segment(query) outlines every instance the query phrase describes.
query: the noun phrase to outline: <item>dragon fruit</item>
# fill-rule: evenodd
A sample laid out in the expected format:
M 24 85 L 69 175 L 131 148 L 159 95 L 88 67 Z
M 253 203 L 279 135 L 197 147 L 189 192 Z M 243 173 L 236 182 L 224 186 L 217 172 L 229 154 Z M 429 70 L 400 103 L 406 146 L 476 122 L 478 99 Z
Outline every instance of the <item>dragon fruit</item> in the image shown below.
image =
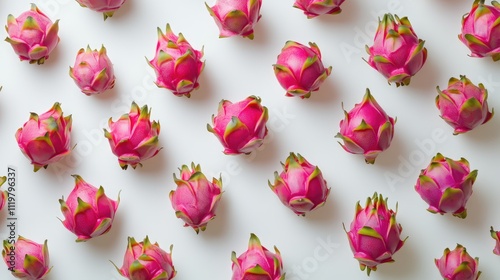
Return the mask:
M 220 31 L 220 37 L 222 38 L 240 35 L 247 38 L 252 39 L 254 38 L 254 27 L 261 17 L 260 12 L 262 4 L 262 0 L 217 0 L 215 6 L 210 7 L 205 3 L 210 14 L 214 19 Z
M 187 165 L 183 165 L 180 171 L 180 180 L 174 175 L 174 180 L 177 186 L 176 190 L 172 190 L 169 195 L 170 200 L 175 211 L 177 217 L 181 219 L 185 222 L 185 226 L 191 226 L 197 232 L 205 230 L 208 222 L 215 218 L 215 212 L 222 194 L 222 181 L 214 178 L 211 183 L 202 172 L 200 165 L 196 165 L 192 162 L 191 171 Z
M 112 17 L 115 11 L 119 9 L 125 2 L 127 0 L 76 0 L 82 7 L 86 7 L 94 11 L 103 13 L 104 20 L 105 20 L 109 17 Z
M 14 244 L 8 239 L 4 240 L 2 254 L 4 261 L 14 277 L 20 279 L 29 280 L 44 279 L 50 271 L 52 267 L 49 267 L 49 253 L 47 244 L 47 240 L 45 240 L 44 244 L 39 244 L 20 235 Z
M 500 255 L 500 231 L 495 231 L 492 226 L 490 229 L 491 238 L 492 237 L 496 242 L 495 247 L 493 251 L 494 254 L 499 255 Z
M 320 15 L 327 14 L 337 14 L 341 12 L 340 5 L 346 0 L 295 0 L 294 7 L 303 10 L 305 15 L 309 18 L 313 18 Z
M 478 171 L 476 170 L 470 171 L 469 162 L 463 158 L 457 161 L 443 156 L 439 152 L 431 161 L 428 167 L 422 170 L 415 186 L 415 190 L 419 193 L 423 200 L 429 204 L 428 212 L 441 214 L 448 213 L 453 213 L 454 216 L 461 218 L 466 218 L 467 214 L 466 208 L 466 204 L 473 192 L 472 187 L 476 179 Z
M 245 99 L 234 104 L 230 101 L 226 100 L 222 100 L 219 104 L 218 112 L 217 116 L 212 116 L 213 127 L 208 124 L 207 127 L 208 131 L 214 134 L 225 148 L 224 153 L 229 155 L 234 154 L 239 154 L 243 153 L 248 154 L 262 145 L 265 137 L 268 131 L 266 125 L 268 118 L 268 111 L 266 107 L 261 105 L 261 99 L 254 96 L 250 96 Z
M 72 175 L 75 179 L 75 186 L 65 202 L 64 197 L 59 200 L 60 206 L 65 219 L 62 223 L 67 229 L 77 235 L 77 242 L 82 242 L 106 233 L 111 229 L 115 214 L 119 204 L 119 197 L 116 202 L 107 197 L 102 186 L 98 189 L 84 181 L 79 175 Z
M 24 155 L 29 158 L 34 166 L 34 172 L 38 171 L 42 167 L 46 168 L 50 164 L 56 162 L 66 155 L 70 153 L 70 134 L 72 126 L 72 120 L 71 115 L 64 117 L 60 104 L 56 102 L 51 109 L 40 116 L 32 112 L 29 120 L 22 127 L 18 129 L 15 135 L 19 147 Z
M 126 170 L 129 164 L 134 169 L 138 166 L 142 166 L 141 162 L 155 156 L 161 149 L 158 145 L 158 138 L 160 131 L 160 123 L 155 121 L 150 122 L 150 111 L 146 104 L 141 108 L 134 102 L 132 102 L 130 113 L 124 114 L 114 123 L 110 117 L 108 124 L 110 128 L 109 132 L 104 128 L 105 136 L 109 141 L 113 153 L 118 157 L 118 161 L 122 169 Z
M 116 268 L 120 274 L 130 280 L 169 280 L 174 278 L 176 274 L 171 258 L 172 246 L 170 246 L 170 253 L 168 253 L 161 248 L 157 243 L 151 243 L 147 235 L 143 242 L 138 242 L 132 237 L 128 237 L 128 246 L 124 258 L 122 267 L 118 268 L 115 264 Z
M 438 95 L 435 100 L 437 108 L 441 111 L 441 116 L 448 124 L 454 128 L 454 135 L 464 133 L 473 129 L 478 126 L 487 122 L 493 117 L 493 111 L 489 113 L 487 99 L 488 95 L 487 91 L 481 83 L 479 86 L 474 85 L 466 76 L 460 76 L 460 79 L 450 78 L 448 85 L 448 88 L 442 91 L 437 86 Z
M 29 60 L 29 63 L 43 64 L 50 54 L 55 48 L 59 42 L 58 31 L 59 31 L 58 20 L 54 23 L 42 12 L 38 8 L 35 4 L 31 4 L 31 10 L 24 12 L 16 18 L 11 14 L 8 15 L 6 29 L 9 36 L 5 40 L 12 45 L 14 52 L 19 56 L 20 60 Z
M 472 57 L 491 57 L 495 61 L 500 60 L 500 3 L 496 1 L 491 2 L 493 6 L 485 5 L 485 0 L 475 0 L 470 12 L 464 15 L 462 19 L 462 27 L 461 34 L 458 35 L 459 40 L 461 41 L 470 49 Z
M 344 143 L 342 146 L 347 152 L 355 154 L 363 154 L 367 163 L 372 164 L 374 163 L 379 153 L 389 148 L 393 137 L 395 121 L 392 117 L 388 116 L 376 101 L 368 89 L 361 103 L 355 105 L 351 111 L 347 112 L 344 109 L 345 119 L 340 121 L 340 131 L 335 137 L 340 138 Z
M 279 198 L 282 203 L 293 211 L 298 215 L 304 215 L 308 212 L 320 207 L 325 203 L 330 191 L 323 177 L 322 173 L 318 167 L 311 164 L 303 157 L 299 154 L 290 153 L 284 164 L 282 163 L 284 170 L 279 174 L 275 171 L 275 182 L 273 186 L 269 180 L 268 185 Z
M 73 68 L 70 67 L 69 74 L 83 93 L 89 96 L 91 95 L 103 93 L 105 91 L 113 88 L 115 83 L 115 78 L 113 66 L 106 52 L 106 49 L 103 45 L 100 50 L 91 50 L 88 45 L 86 50 L 80 49 L 76 57 L 75 63 Z
M 260 279 L 273 280 L 284 280 L 286 275 L 282 272 L 283 266 L 281 256 L 279 250 L 274 246 L 275 253 L 273 253 L 261 245 L 259 238 L 255 234 L 251 233 L 247 251 L 237 257 L 234 251 L 232 253 L 232 268 L 233 274 L 231 279 L 234 280 Z
M 0 191 L 0 210 L 2 210 L 7 200 L 8 196 L 6 191 Z M 1 176 L 3 177 L 0 177 L 0 187 L 4 184 L 7 179 L 5 176 Z
M 362 271 L 366 270 L 369 276 L 371 271 L 376 271 L 377 265 L 389 262 L 394 262 L 393 256 L 404 244 L 405 240 L 400 239 L 402 229 L 401 225 L 397 223 L 396 218 L 397 210 L 395 212 L 387 207 L 387 197 L 385 200 L 382 195 L 375 193 L 372 198 L 368 197 L 365 208 L 361 207 L 359 201 L 356 206 L 356 212 L 355 217 L 350 226 L 350 230 L 347 233 L 352 252 L 354 253 L 354 258 L 358 260 Z
M 446 280 L 477 280 L 481 273 L 478 269 L 479 259 L 471 257 L 466 250 L 466 248 L 459 244 L 457 244 L 455 249 L 451 252 L 448 247 L 444 251 L 443 256 L 439 259 L 435 259 L 435 263 L 442 277 Z
M 383 18 L 380 22 L 374 38 L 374 43 L 372 47 L 365 46 L 369 56 L 368 64 L 384 76 L 390 83 L 394 82 L 398 87 L 410 84 L 411 77 L 415 75 L 423 66 L 427 57 L 427 50 L 424 46 L 424 41 L 418 38 L 412 27 L 410 22 L 407 17 L 400 18 L 391 14 L 385 14 Z
M 158 39 L 155 57 L 147 63 L 155 70 L 157 78 L 156 85 L 159 87 L 169 89 L 174 95 L 190 97 L 191 92 L 199 87 L 198 79 L 204 67 L 204 62 L 200 61 L 203 55 L 203 51 L 195 50 L 180 32 L 178 36 L 173 33 L 169 24 L 167 24 L 165 35 L 158 27 Z
M 330 74 L 332 67 L 325 68 L 321 60 L 321 53 L 317 45 L 313 43 L 309 43 L 309 47 L 293 41 L 287 41 L 277 58 L 277 63 L 273 65 L 275 74 L 280 84 L 286 91 L 286 96 L 298 96 L 302 98 L 309 98 L 312 91 L 317 91 L 321 85 Z

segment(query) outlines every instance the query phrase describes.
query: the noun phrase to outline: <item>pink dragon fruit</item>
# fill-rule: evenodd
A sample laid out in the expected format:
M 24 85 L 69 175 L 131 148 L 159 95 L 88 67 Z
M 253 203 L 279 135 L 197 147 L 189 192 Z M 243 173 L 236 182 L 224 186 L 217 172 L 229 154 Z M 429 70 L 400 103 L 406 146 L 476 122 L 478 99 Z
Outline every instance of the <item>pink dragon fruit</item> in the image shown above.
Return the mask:
M 248 154 L 262 145 L 264 139 L 268 131 L 266 125 L 268 118 L 268 112 L 267 108 L 261 105 L 261 99 L 254 96 L 250 96 L 245 99 L 234 104 L 227 100 L 222 100 L 219 104 L 218 112 L 217 116 L 212 116 L 213 127 L 207 125 L 208 131 L 214 134 L 225 148 L 224 154 L 239 154 L 243 153 Z
M 82 7 L 86 7 L 94 11 L 103 13 L 104 20 L 105 20 L 109 17 L 112 17 L 115 11 L 119 9 L 125 2 L 127 0 L 76 0 Z
M 479 86 L 474 85 L 466 76 L 460 76 L 460 79 L 450 78 L 448 85 L 448 88 L 442 91 L 437 86 L 438 95 L 435 100 L 436 106 L 441 111 L 441 116 L 448 124 L 454 128 L 454 135 L 464 133 L 473 129 L 478 126 L 487 122 L 493 117 L 493 111 L 489 113 L 487 99 L 488 95 L 487 91 L 481 83 Z
M 470 171 L 469 162 L 463 158 L 457 161 L 445 157 L 439 152 L 431 161 L 428 167 L 422 170 L 415 186 L 415 190 L 419 193 L 423 200 L 429 204 L 428 212 L 441 214 L 448 213 L 453 213 L 454 216 L 461 218 L 466 218 L 467 214 L 466 208 L 466 204 L 473 192 L 472 187 L 476 179 L 478 171 L 476 170 Z
M 332 67 L 325 68 L 321 60 L 321 53 L 317 45 L 313 43 L 309 43 L 309 47 L 293 41 L 287 41 L 277 58 L 277 63 L 273 65 L 275 74 L 281 86 L 287 91 L 285 96 L 298 96 L 302 98 L 309 98 L 312 91 L 317 91 L 321 85 L 330 74 Z
M 330 191 L 323 177 L 322 173 L 318 167 L 311 164 L 303 157 L 299 154 L 290 153 L 284 164 L 282 162 L 283 170 L 280 175 L 275 171 L 275 182 L 273 186 L 269 180 L 268 185 L 279 198 L 283 204 L 299 215 L 303 216 L 308 212 L 320 207 L 325 203 Z
M 491 238 L 492 237 L 496 242 L 495 247 L 493 251 L 494 254 L 499 255 L 500 255 L 500 231 L 495 231 L 492 226 L 490 229 Z
M 8 239 L 3 241 L 3 247 L 2 256 L 8 268 L 14 277 L 20 279 L 29 280 L 44 279 L 50 271 L 52 267 L 49 267 L 49 253 L 47 244 L 47 240 L 45 240 L 44 244 L 39 244 L 26 238 L 19 236 L 16 242 L 14 243 Z
M 340 121 L 340 132 L 335 136 L 344 142 L 342 146 L 347 152 L 355 154 L 363 154 L 367 163 L 373 164 L 379 153 L 389 148 L 393 137 L 395 121 L 392 117 L 388 116 L 376 101 L 368 89 L 361 103 L 355 105 L 351 111 L 347 112 L 344 109 L 345 119 Z
M 221 38 L 239 35 L 250 39 L 254 39 L 254 27 L 261 17 L 260 12 L 262 4 L 262 0 L 217 0 L 215 6 L 210 7 L 205 3 L 210 14 L 214 19 L 220 31 L 220 36 Z
M 305 15 L 309 18 L 313 18 L 320 15 L 327 14 L 337 14 L 341 12 L 340 5 L 346 0 L 295 0 L 294 7 L 303 10 Z
M 464 15 L 462 19 L 462 30 L 458 37 L 470 50 L 472 57 L 491 57 L 495 61 L 500 60 L 500 3 L 496 1 L 492 1 L 493 6 L 485 5 L 485 0 L 475 0 L 470 12 Z
M 122 267 L 120 269 L 115 265 L 116 268 L 120 274 L 130 280 L 169 280 L 174 278 L 176 274 L 171 258 L 172 246 L 170 246 L 170 253 L 168 253 L 161 248 L 157 243 L 152 244 L 150 241 L 147 235 L 143 242 L 138 242 L 132 237 L 128 237 L 128 246 L 124 258 Z
M 356 212 L 355 217 L 350 226 L 350 230 L 347 233 L 352 252 L 354 253 L 354 258 L 358 260 L 362 271 L 366 270 L 369 276 L 371 271 L 376 271 L 377 265 L 389 262 L 394 262 L 393 256 L 404 244 L 405 240 L 400 239 L 402 229 L 401 225 L 397 223 L 396 218 L 397 210 L 395 212 L 387 207 L 387 199 L 384 200 L 383 196 L 375 193 L 372 198 L 368 198 L 366 204 L 365 209 L 361 207 L 359 201 L 356 206 Z
M 102 185 L 98 189 L 84 181 L 79 175 L 72 175 L 75 179 L 75 186 L 65 202 L 64 197 L 59 200 L 60 206 L 65 219 L 62 223 L 66 228 L 77 236 L 77 242 L 82 242 L 106 233 L 111 229 L 120 198 L 116 201 L 112 200 L 106 196 Z
M 21 60 L 27 60 L 31 63 L 43 64 L 57 45 L 59 41 L 58 32 L 59 31 L 58 20 L 54 23 L 43 13 L 38 8 L 35 4 L 31 4 L 31 9 L 23 13 L 17 18 L 10 14 L 8 16 L 6 29 L 9 37 L 6 38 L 6 41 L 11 44 L 15 52 Z
M 69 74 L 83 93 L 89 96 L 91 95 L 103 93 L 105 91 L 113 88 L 115 83 L 115 78 L 113 66 L 106 52 L 106 49 L 103 45 L 100 50 L 91 50 L 88 45 L 86 50 L 80 49 L 76 57 L 75 63 L 73 68 L 70 67 Z
M 72 120 L 71 115 L 64 117 L 60 104 L 56 102 L 51 109 L 40 116 L 32 112 L 29 120 L 22 127 L 18 129 L 15 135 L 16 139 L 21 150 L 24 155 L 29 158 L 34 166 L 34 172 L 38 171 L 42 167 L 46 168 L 50 164 L 56 162 L 66 155 L 70 153 L 70 134 L 72 126 Z
M 181 219 L 185 222 L 185 226 L 191 226 L 197 233 L 206 229 L 208 222 L 215 218 L 215 212 L 222 194 L 222 181 L 214 178 L 211 183 L 202 172 L 200 165 L 196 165 L 192 162 L 191 171 L 187 165 L 183 165 L 180 171 L 180 180 L 174 175 L 174 180 L 177 186 L 176 190 L 172 190 L 169 195 L 170 200 L 175 211 L 177 217 Z
M 231 279 L 234 280 L 260 279 L 273 280 L 284 280 L 286 275 L 282 272 L 283 266 L 281 256 L 279 250 L 274 246 L 275 253 L 273 253 L 261 245 L 259 238 L 254 234 L 252 233 L 250 237 L 248 248 L 246 252 L 237 257 L 234 251 L 232 253 L 232 268 L 233 274 Z
M 442 277 L 446 280 L 477 280 L 481 273 L 478 269 L 479 259 L 471 257 L 466 250 L 467 249 L 458 243 L 456 247 L 452 252 L 447 247 L 444 251 L 443 256 L 439 259 L 435 259 L 435 263 Z
M 134 102 L 132 102 L 130 113 L 124 114 L 114 123 L 110 117 L 109 122 L 110 132 L 104 129 L 105 137 L 108 138 L 112 151 L 117 156 L 121 168 L 125 170 L 129 165 L 135 169 L 138 165 L 142 166 L 141 162 L 155 156 L 161 149 L 158 145 L 158 138 L 160 131 L 160 123 L 155 121 L 150 122 L 150 111 L 146 104 L 141 108 Z
M 8 196 L 6 191 L 0 191 L 0 210 L 2 210 L 7 200 L 7 198 Z M 0 187 L 4 184 L 7 179 L 5 176 L 1 176 L 3 177 L 0 177 Z
M 174 95 L 190 97 L 190 93 L 199 87 L 198 79 L 204 67 L 204 62 L 200 61 L 203 55 L 203 51 L 195 50 L 180 32 L 178 36 L 173 33 L 169 24 L 167 24 L 165 35 L 158 27 L 158 39 L 155 57 L 150 61 L 148 61 L 149 65 L 153 68 L 157 76 L 157 81 L 155 82 L 158 87 L 169 89 Z
M 385 14 L 383 18 L 380 22 L 374 38 L 374 44 L 370 47 L 366 46 L 369 57 L 368 64 L 384 76 L 390 83 L 394 82 L 398 86 L 404 86 L 410 84 L 411 77 L 415 75 L 423 66 L 427 57 L 427 50 L 424 46 L 424 41 L 418 38 L 412 27 L 410 22 L 407 17 L 400 18 L 391 14 Z

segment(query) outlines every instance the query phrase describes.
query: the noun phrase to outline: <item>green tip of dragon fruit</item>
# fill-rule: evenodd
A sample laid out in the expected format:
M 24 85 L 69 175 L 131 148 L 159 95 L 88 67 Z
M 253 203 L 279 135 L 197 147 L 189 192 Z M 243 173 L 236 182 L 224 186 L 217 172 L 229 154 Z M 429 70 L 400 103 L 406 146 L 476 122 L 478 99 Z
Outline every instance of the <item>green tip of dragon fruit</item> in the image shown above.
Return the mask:
M 76 0 L 80 5 L 80 6 L 88 8 L 91 10 L 98 12 L 103 13 L 103 17 L 105 21 L 108 18 L 113 16 L 115 11 L 116 11 L 127 1 L 125 0 Z

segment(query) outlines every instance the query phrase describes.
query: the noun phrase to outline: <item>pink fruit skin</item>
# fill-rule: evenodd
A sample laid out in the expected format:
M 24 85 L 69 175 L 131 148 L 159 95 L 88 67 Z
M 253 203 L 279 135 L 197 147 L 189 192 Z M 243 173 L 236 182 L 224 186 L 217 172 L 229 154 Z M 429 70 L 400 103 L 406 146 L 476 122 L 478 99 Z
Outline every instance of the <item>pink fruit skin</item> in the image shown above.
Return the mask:
M 5 205 L 8 196 L 6 191 L 0 191 L 0 211 L 2 210 Z M 4 184 L 7 179 L 5 176 L 1 176 L 3 177 L 0 177 L 0 187 Z
M 142 166 L 141 162 L 157 155 L 161 149 L 158 145 L 159 141 L 158 139 L 160 131 L 160 125 L 157 121 L 150 122 L 150 111 L 145 104 L 141 109 L 134 101 L 131 106 L 130 113 L 122 115 L 115 123 L 110 117 L 109 122 L 110 131 L 104 130 L 105 136 L 109 141 L 112 151 L 117 156 L 121 168 L 125 170 L 130 165 L 134 169 L 138 166 Z
M 200 165 L 196 165 L 192 162 L 191 171 L 187 165 L 183 165 L 180 171 L 180 176 L 179 180 L 174 173 L 174 180 L 177 186 L 176 190 L 172 190 L 169 195 L 172 206 L 176 213 L 176 216 L 184 221 L 186 226 L 192 227 L 197 233 L 206 229 L 208 222 L 215 218 L 215 213 L 222 194 L 222 181 L 214 178 L 211 183 L 202 172 Z
M 261 17 L 260 12 L 262 4 L 262 0 L 217 0 L 214 6 L 210 8 L 207 3 L 206 6 L 210 14 L 214 19 L 220 31 L 220 38 L 240 35 L 247 38 L 252 39 L 254 38 L 254 27 Z
M 104 19 L 105 21 L 108 17 L 112 17 L 115 11 L 119 9 L 125 2 L 127 0 L 76 0 L 82 7 L 86 7 L 94 11 L 101 12 L 103 13 Z
M 493 111 L 489 112 L 487 99 L 488 95 L 487 91 L 481 83 L 479 86 L 474 85 L 466 76 L 460 76 L 460 79 L 450 78 L 447 89 L 441 91 L 437 86 L 438 95 L 435 100 L 436 105 L 440 112 L 442 117 L 448 124 L 454 128 L 454 135 L 467 132 L 476 127 L 489 121 L 493 116 Z
M 283 264 L 279 250 L 274 246 L 275 252 L 274 254 L 261 245 L 260 241 L 256 235 L 252 233 L 250 239 L 247 251 L 237 257 L 234 251 L 232 253 L 232 268 L 233 274 L 231 279 L 234 280 L 284 280 L 285 276 L 283 272 Z
M 275 172 L 275 182 L 273 186 L 269 181 L 270 187 L 284 205 L 291 209 L 295 214 L 304 216 L 306 213 L 324 205 L 329 194 L 330 190 L 327 186 L 327 182 L 323 178 L 322 173 L 318 167 L 311 164 L 303 157 L 299 154 L 290 153 L 283 166 L 283 170 L 278 176 L 278 172 Z
M 367 269 L 368 276 L 371 271 L 376 271 L 377 265 L 389 262 L 394 262 L 393 255 L 403 246 L 405 241 L 400 239 L 402 229 L 401 225 L 397 223 L 396 218 L 397 213 L 387 207 L 387 199 L 384 200 L 383 196 L 375 193 L 372 198 L 368 198 L 366 204 L 365 209 L 361 207 L 359 201 L 357 204 L 355 217 L 350 226 L 350 230 L 347 234 L 351 248 L 355 258 L 359 261 L 361 270 Z
M 293 41 L 287 41 L 277 58 L 277 63 L 273 65 L 275 74 L 281 86 L 287 91 L 285 96 L 298 96 L 302 98 L 310 98 L 311 92 L 319 90 L 320 85 L 324 82 L 331 72 L 332 67 L 325 68 L 321 59 L 321 53 L 317 45 L 313 43 L 309 43 L 309 47 Z
M 481 273 L 478 269 L 479 259 L 471 257 L 463 246 L 459 244 L 457 244 L 456 248 L 451 251 L 447 248 L 444 251 L 443 256 L 439 259 L 435 259 L 435 263 L 442 277 L 446 280 L 477 280 Z
M 107 55 L 105 47 L 103 45 L 100 50 L 91 50 L 88 45 L 86 50 L 80 49 L 76 57 L 75 63 L 73 68 L 70 67 L 69 74 L 83 93 L 89 96 L 91 95 L 103 93 L 105 91 L 113 88 L 115 83 L 115 77 L 112 63 Z
M 495 239 L 495 246 L 493 252 L 495 254 L 500 256 L 500 231 L 495 231 L 491 226 L 490 233 L 492 238 Z
M 46 168 L 50 164 L 56 162 L 66 155 L 70 153 L 70 136 L 72 125 L 72 120 L 71 115 L 64 118 L 60 104 L 56 102 L 50 110 L 39 116 L 35 113 L 31 113 L 30 118 L 22 127 L 18 129 L 15 135 L 19 147 L 24 155 L 29 158 L 34 166 L 34 172 L 38 171 L 42 167 Z
M 400 18 L 391 14 L 385 14 L 383 18 L 380 22 L 374 40 L 374 44 L 370 47 L 366 46 L 369 56 L 368 64 L 384 76 L 390 83 L 394 82 L 398 86 L 404 86 L 410 84 L 411 77 L 415 75 L 423 66 L 427 58 L 427 50 L 424 46 L 424 41 L 419 39 L 413 29 L 410 22 L 406 17 Z
M 156 85 L 159 87 L 169 89 L 175 96 L 183 96 L 190 97 L 191 92 L 199 87 L 198 79 L 204 67 L 204 62 L 200 61 L 203 56 L 203 51 L 195 50 L 180 32 L 178 36 L 173 33 L 169 24 L 167 23 L 165 35 L 158 27 L 158 39 L 155 57 L 150 61 L 148 61 L 149 65 L 153 68 L 157 76 Z
M 169 280 L 175 278 L 176 272 L 173 265 L 171 256 L 172 246 L 170 246 L 170 253 L 168 253 L 161 248 L 157 243 L 151 243 L 147 235 L 143 242 L 136 242 L 133 237 L 128 237 L 128 246 L 124 258 L 122 267 L 117 269 L 120 274 L 130 280 Z
M 500 3 L 496 1 L 492 1 L 492 6 L 484 4 L 485 0 L 475 0 L 471 10 L 469 13 L 465 14 L 462 20 L 462 27 L 461 34 L 458 35 L 459 40 L 461 41 L 470 49 L 472 57 L 491 57 L 495 61 L 500 60 Z
M 393 138 L 395 121 L 392 117 L 388 116 L 384 110 L 380 106 L 373 97 L 368 88 L 364 97 L 361 103 L 355 105 L 351 111 L 347 112 L 344 109 L 345 119 L 340 121 L 340 132 L 335 136 L 345 143 L 340 145 L 349 153 L 358 154 L 363 154 L 367 163 L 373 164 L 379 153 L 389 148 Z
M 8 240 L 4 240 L 2 255 L 7 266 L 15 278 L 27 280 L 31 280 L 44 279 L 50 271 L 49 262 L 50 262 L 47 241 L 46 239 L 43 245 L 20 236 L 14 244 L 10 244 Z M 15 256 L 12 262 L 11 256 Z
M 64 197 L 59 200 L 62 212 L 65 218 L 62 222 L 66 228 L 77 236 L 77 242 L 82 242 L 106 233 L 111 229 L 117 208 L 119 204 L 119 197 L 117 201 L 109 199 L 106 195 L 102 186 L 98 189 L 84 181 L 79 175 L 72 175 L 75 179 L 75 186 L 65 202 Z
M 245 99 L 234 104 L 227 100 L 223 100 L 219 103 L 219 107 L 217 116 L 212 116 L 213 127 L 207 124 L 208 131 L 214 134 L 225 148 L 224 153 L 230 155 L 243 153 L 248 154 L 262 145 L 263 141 L 268 131 L 266 125 L 268 118 L 268 112 L 267 108 L 261 105 L 261 99 L 254 96 L 250 96 Z
M 341 12 L 340 5 L 346 0 L 296 0 L 294 6 L 296 8 L 303 10 L 305 15 L 309 18 L 313 18 L 320 15 L 329 14 L 337 14 Z
M 6 41 L 11 44 L 15 52 L 21 60 L 27 60 L 31 63 L 43 64 L 45 60 L 49 58 L 49 54 L 53 51 L 59 42 L 58 32 L 59 28 L 58 25 L 59 19 L 54 23 L 43 13 L 38 8 L 35 4 L 31 4 L 31 9 L 23 13 L 16 18 L 11 14 L 8 16 L 6 29 L 8 34 Z
M 451 213 L 460 218 L 466 218 L 467 214 L 466 208 L 466 204 L 473 192 L 472 188 L 477 176 L 477 170 L 470 171 L 469 162 L 463 158 L 457 161 L 445 157 L 438 153 L 431 161 L 428 167 L 422 170 L 415 186 L 415 190 L 419 193 L 423 200 L 429 204 L 428 211 L 432 213 L 440 213 L 438 214 Z

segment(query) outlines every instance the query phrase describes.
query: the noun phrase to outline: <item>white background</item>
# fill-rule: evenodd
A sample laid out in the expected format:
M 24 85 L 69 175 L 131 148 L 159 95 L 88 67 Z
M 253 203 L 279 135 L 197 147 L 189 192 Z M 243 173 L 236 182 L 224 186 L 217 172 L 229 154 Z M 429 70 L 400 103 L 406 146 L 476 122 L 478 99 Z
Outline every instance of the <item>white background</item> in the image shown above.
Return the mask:
M 489 226 L 500 228 L 498 196 L 499 117 L 465 135 L 453 136 L 451 127 L 442 121 L 434 104 L 437 86 L 445 88 L 450 77 L 465 74 L 475 83 L 483 82 L 490 92 L 490 107 L 500 108 L 499 64 L 487 59 L 470 59 L 468 49 L 457 39 L 462 15 L 470 9 L 472 1 L 373 1 L 347 0 L 341 14 L 308 20 L 300 10 L 292 8 L 293 0 L 264 0 L 261 21 L 256 25 L 254 41 L 241 38 L 219 39 L 217 28 L 201 0 L 180 1 L 130 0 L 105 23 L 101 14 L 82 8 L 72 0 L 10 1 L 0 2 L 0 18 L 6 20 L 8 14 L 20 15 L 33 1 L 54 20 L 60 19 L 60 43 L 43 66 L 19 61 L 8 43 L 0 43 L 0 83 L 4 86 L 0 96 L 0 174 L 5 174 L 9 164 L 18 167 L 18 233 L 40 243 L 47 238 L 53 269 L 46 279 L 99 279 L 106 280 L 121 279 L 108 259 L 121 266 L 129 235 L 141 241 L 146 235 L 166 249 L 174 243 L 173 260 L 180 280 L 207 279 L 231 279 L 231 250 L 241 254 L 246 248 L 250 233 L 254 231 L 269 250 L 275 245 L 280 249 L 288 279 L 368 279 L 352 255 L 341 223 L 348 225 L 354 216 L 354 204 L 378 191 L 389 198 L 389 206 L 393 208 L 399 203 L 398 221 L 403 227 L 403 237 L 410 237 L 395 257 L 396 263 L 381 265 L 370 279 L 441 279 L 433 262 L 447 246 L 453 248 L 457 242 L 466 246 L 471 255 L 480 258 L 481 279 L 495 279 L 499 258 L 491 252 L 495 241 L 489 237 Z M 428 61 L 407 87 L 389 86 L 383 77 L 364 62 L 364 44 L 371 44 L 378 18 L 389 10 L 401 16 L 408 16 L 417 34 L 426 41 Z M 468 217 L 464 220 L 448 215 L 431 215 L 414 188 L 420 169 L 425 167 L 436 152 L 455 159 L 465 156 L 479 173 L 468 207 Z M 249 95 L 258 95 L 270 110 L 269 133 L 265 146 L 251 156 L 225 156 L 216 138 L 205 129 L 221 98 L 238 101 Z M 182 32 L 195 49 L 204 46 L 206 65 L 200 80 L 200 89 L 189 99 L 176 97 L 166 90 L 154 87 L 152 72 L 144 57 L 153 58 L 157 39 L 156 27 L 164 28 L 168 21 L 175 33 Z M 341 102 L 348 110 L 361 100 L 367 86 L 386 112 L 397 119 L 392 147 L 379 156 L 375 165 L 366 165 L 362 157 L 346 153 L 334 138 L 343 115 Z M 34 173 L 30 164 L 18 149 L 13 133 L 27 120 L 31 111 L 41 113 L 47 111 L 55 101 L 61 102 L 65 114 L 73 114 L 72 142 L 77 145 L 71 156 L 59 164 Z M 160 144 L 165 148 L 155 158 L 144 162 L 144 168 L 121 170 L 101 130 L 109 117 L 117 118 L 129 110 L 131 100 L 152 106 L 152 118 L 161 122 Z M 79 174 L 91 184 L 104 186 L 108 196 L 115 200 L 121 189 L 121 201 L 112 230 L 107 234 L 85 243 L 74 243 L 75 236 L 62 226 L 58 199 L 69 194 L 74 184 L 71 174 Z M 199 163 L 207 176 L 223 174 L 224 192 L 216 217 L 199 236 L 176 218 L 167 195 L 175 187 L 171 176 L 182 164 Z M 322 170 L 331 192 L 326 205 L 305 217 L 298 217 L 280 203 L 266 184 L 290 152 L 298 152 Z M 324 65 L 333 67 L 332 75 L 310 99 L 287 98 L 275 78 L 271 67 L 286 40 L 317 43 L 322 51 Z M 100 96 L 88 97 L 81 93 L 67 73 L 78 50 L 88 44 L 94 49 L 104 44 L 114 65 L 117 79 L 115 89 Z M 3 209 L 0 236 L 6 238 L 6 213 Z M 1 263 L 0 279 L 11 278 L 5 266 Z M 322 245 L 326 242 L 334 243 L 327 251 Z

